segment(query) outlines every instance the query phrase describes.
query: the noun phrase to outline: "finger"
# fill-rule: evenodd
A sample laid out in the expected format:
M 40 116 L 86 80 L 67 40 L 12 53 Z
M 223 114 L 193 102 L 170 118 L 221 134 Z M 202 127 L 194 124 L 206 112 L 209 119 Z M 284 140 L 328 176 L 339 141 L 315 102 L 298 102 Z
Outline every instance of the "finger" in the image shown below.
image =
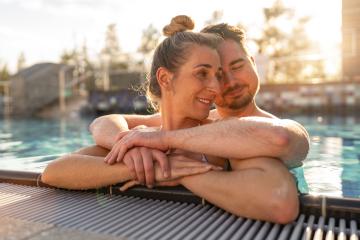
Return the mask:
M 130 131 L 124 131 L 122 132 L 121 132 L 117 135 L 115 140 L 117 141 L 121 140 L 124 136 L 128 134 Z
M 122 159 L 126 153 L 131 148 L 128 148 L 124 145 L 126 144 L 121 144 L 119 147 L 117 154 L 117 159 Z
M 156 183 L 157 186 L 175 186 L 179 185 L 178 181 L 174 180 L 173 181 L 169 181 L 159 182 Z
M 106 163 L 108 163 L 108 161 L 111 156 L 112 152 L 111 151 L 105 156 L 104 161 Z
M 143 148 L 142 147 L 140 151 L 141 153 L 144 166 L 145 175 L 146 185 L 151 188 L 154 186 L 155 178 L 154 167 L 153 162 L 153 158 L 149 149 Z
M 109 164 L 113 164 L 114 160 L 113 161 L 114 157 L 114 150 L 113 148 L 107 156 L 106 159 L 106 163 Z
M 125 155 L 125 154 L 122 156 L 119 155 L 119 151 L 116 151 L 115 155 L 116 161 L 117 162 L 119 163 L 122 162 Z
M 151 153 L 153 153 L 153 158 L 158 162 L 160 166 L 164 177 L 167 178 L 171 177 L 171 173 L 169 160 L 165 153 L 164 153 L 160 151 L 155 151 L 155 150 Z
M 143 163 L 141 155 L 137 152 L 136 151 L 136 155 L 135 153 L 132 158 L 133 158 L 137 180 L 142 184 L 144 184 L 145 180 L 145 176 Z
M 189 167 L 183 168 L 178 168 L 173 170 L 173 177 L 182 177 L 187 176 L 204 173 L 210 171 L 211 169 L 211 167 L 209 166 L 204 166 L 202 167 L 195 167 L 187 168 Z
M 132 187 L 136 185 L 137 185 L 141 184 L 139 182 L 135 180 L 130 180 L 132 181 L 127 182 L 118 189 L 123 192 Z
M 126 166 L 127 166 L 130 171 L 134 176 L 135 177 L 136 177 L 134 164 L 130 154 L 126 154 L 124 157 L 123 161 Z

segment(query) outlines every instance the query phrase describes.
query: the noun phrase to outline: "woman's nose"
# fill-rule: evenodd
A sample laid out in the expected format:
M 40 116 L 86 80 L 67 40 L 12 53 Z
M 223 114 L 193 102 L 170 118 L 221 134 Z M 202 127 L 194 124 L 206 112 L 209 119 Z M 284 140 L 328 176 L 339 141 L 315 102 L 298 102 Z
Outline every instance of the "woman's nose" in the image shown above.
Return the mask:
M 220 85 L 219 81 L 217 77 L 213 77 L 208 86 L 208 89 L 213 92 L 217 94 L 221 93 L 220 92 Z

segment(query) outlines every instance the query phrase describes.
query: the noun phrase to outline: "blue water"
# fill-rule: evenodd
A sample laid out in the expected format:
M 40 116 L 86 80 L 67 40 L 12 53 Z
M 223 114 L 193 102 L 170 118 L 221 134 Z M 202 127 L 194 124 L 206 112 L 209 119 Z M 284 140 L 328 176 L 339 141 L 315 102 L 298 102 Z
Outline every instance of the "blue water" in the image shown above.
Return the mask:
M 309 132 L 311 137 L 311 148 L 308 157 L 304 163 L 304 169 L 306 181 L 308 182 L 310 194 L 353 197 L 360 198 L 360 118 L 350 117 L 334 117 L 330 118 L 322 117 L 291 117 L 304 125 Z M 87 129 L 91 119 L 53 120 L 29 119 L 9 120 L 0 119 L 0 169 L 24 170 L 29 171 L 41 171 L 45 167 L 47 163 L 57 157 L 85 146 L 93 144 L 93 141 Z

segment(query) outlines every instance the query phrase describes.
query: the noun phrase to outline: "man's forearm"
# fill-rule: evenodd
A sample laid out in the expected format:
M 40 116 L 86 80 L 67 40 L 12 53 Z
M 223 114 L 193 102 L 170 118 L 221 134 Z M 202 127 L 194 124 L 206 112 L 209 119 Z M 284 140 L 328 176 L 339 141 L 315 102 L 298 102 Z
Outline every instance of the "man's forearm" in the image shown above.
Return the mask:
M 205 199 L 213 204 L 234 214 L 240 216 L 281 223 L 286 223 L 295 219 L 298 213 L 298 202 L 296 188 L 292 177 L 284 166 L 280 169 L 278 163 L 271 167 L 260 167 L 268 164 L 272 164 L 275 159 L 271 160 L 262 159 L 259 163 L 257 167 L 248 168 L 241 170 L 234 170 L 230 172 L 218 171 L 212 171 L 202 174 L 186 177 L 181 180 L 181 184 L 197 195 Z M 250 159 L 244 161 L 252 161 L 251 165 L 256 165 L 256 159 Z
M 119 132 L 126 131 L 128 130 L 128 126 L 126 121 L 125 118 L 118 114 L 111 114 L 113 115 L 108 115 L 97 118 L 93 121 L 89 127 L 89 129 L 91 133 L 96 144 L 107 149 L 111 149 L 115 142 L 116 137 Z
M 176 148 L 183 149 L 194 152 L 199 152 L 211 155 L 229 158 L 244 159 L 256 157 L 272 157 L 280 159 L 290 165 L 300 165 L 302 160 L 306 157 L 308 151 L 309 145 L 308 137 L 306 131 L 287 120 L 273 119 L 254 117 L 248 117 L 246 118 L 233 118 L 197 127 L 165 132 L 164 137 L 170 148 Z

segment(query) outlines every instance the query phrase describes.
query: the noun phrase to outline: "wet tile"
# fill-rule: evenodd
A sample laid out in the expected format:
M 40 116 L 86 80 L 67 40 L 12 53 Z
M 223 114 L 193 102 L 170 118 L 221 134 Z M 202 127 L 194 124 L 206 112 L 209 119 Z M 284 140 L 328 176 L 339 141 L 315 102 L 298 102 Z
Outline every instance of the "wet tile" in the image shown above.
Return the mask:
M 15 240 L 26 239 L 30 237 L 38 234 L 45 230 L 50 229 L 54 226 L 53 225 L 38 223 L 31 222 L 7 217 L 2 217 L 4 218 L 0 218 L 0 240 Z

